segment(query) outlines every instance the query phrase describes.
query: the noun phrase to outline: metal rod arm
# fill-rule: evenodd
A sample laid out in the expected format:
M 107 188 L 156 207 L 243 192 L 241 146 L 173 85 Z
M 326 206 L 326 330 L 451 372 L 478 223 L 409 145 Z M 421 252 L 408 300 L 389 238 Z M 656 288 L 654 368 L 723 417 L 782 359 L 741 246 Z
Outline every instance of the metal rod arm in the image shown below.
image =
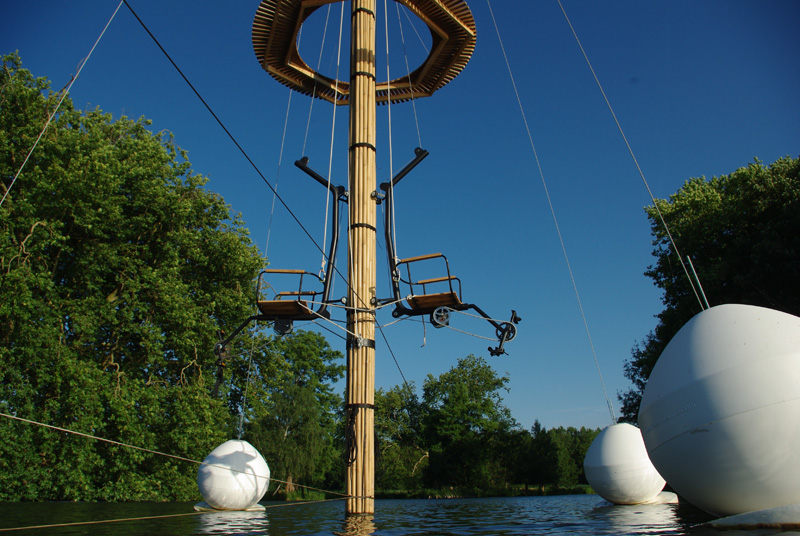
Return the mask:
M 304 156 L 299 160 L 295 161 L 295 166 L 300 169 L 327 189 L 329 189 L 337 198 L 343 195 L 346 190 L 344 187 L 335 185 L 330 181 L 309 167 L 308 165 L 309 158 Z
M 224 340 L 218 341 L 214 347 L 214 352 L 220 360 L 224 349 L 236 335 L 237 335 L 251 322 L 260 318 L 260 315 L 253 315 L 248 318 L 227 337 Z
M 391 231 L 393 218 L 394 218 L 392 197 L 393 195 L 393 187 L 426 157 L 429 155 L 429 152 L 420 148 L 415 148 L 415 158 L 410 162 L 392 178 L 390 182 L 380 184 L 380 188 L 385 192 L 384 230 L 390 277 L 392 284 L 393 301 L 399 302 L 401 297 L 400 290 L 399 274 L 397 272 L 397 268 L 395 246 Z
M 425 158 L 429 155 L 428 151 L 421 148 L 415 148 L 415 158 L 394 176 L 391 181 L 391 185 L 394 186 Z

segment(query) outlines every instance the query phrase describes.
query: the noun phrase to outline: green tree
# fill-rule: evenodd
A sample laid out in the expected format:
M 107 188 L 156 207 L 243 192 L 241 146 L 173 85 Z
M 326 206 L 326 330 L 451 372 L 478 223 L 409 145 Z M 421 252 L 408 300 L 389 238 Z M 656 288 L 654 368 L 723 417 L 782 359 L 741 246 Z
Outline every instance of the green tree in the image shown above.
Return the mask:
M 800 265 L 797 261 L 800 250 L 800 158 L 783 157 L 767 167 L 758 160 L 729 174 L 710 179 L 692 178 L 667 200 L 656 200 L 682 255 L 690 257 L 697 271 L 710 304 L 738 303 L 768 307 L 800 316 Z M 624 420 L 635 421 L 642 393 L 656 360 L 671 339 L 684 324 L 701 309 L 654 207 L 646 208 L 653 232 L 655 263 L 645 272 L 663 291 L 664 310 L 659 314 L 657 327 L 632 349 L 632 358 L 625 363 L 625 375 L 634 383 L 630 390 L 620 395 Z
M 0 209 L 0 408 L 4 413 L 199 460 L 232 432 L 225 402 L 208 397 L 215 361 L 212 349 L 219 329 L 230 329 L 249 314 L 254 278 L 263 263 L 241 222 L 219 196 L 203 189 L 206 179 L 192 171 L 186 156 L 167 132 L 152 134 L 147 120 L 116 119 L 98 109 L 86 112 L 76 111 L 67 97 L 11 190 L 12 181 L 58 100 L 46 79 L 32 77 L 16 55 L 4 56 L 0 79 L 0 196 L 9 193 Z M 0 500 L 195 499 L 195 466 L 4 419 L 0 421 Z
M 532 434 L 528 431 L 521 428 L 516 428 L 511 430 L 506 434 L 503 447 L 500 451 L 500 461 L 507 483 L 519 486 L 524 486 L 527 491 L 529 484 L 533 483 L 530 477 L 534 460 L 532 456 L 533 442 Z
M 430 455 L 430 461 L 426 476 L 429 485 L 434 487 L 455 486 L 466 488 L 488 488 L 504 485 L 493 471 L 505 434 L 517 426 L 499 392 L 505 388 L 509 378 L 498 376 L 483 358 L 470 355 L 465 358 L 459 359 L 457 365 L 438 377 L 428 376 L 423 387 L 423 405 L 425 412 L 423 419 L 423 431 Z
M 414 490 L 422 487 L 422 476 L 428 465 L 429 452 L 424 444 L 421 427 L 422 408 L 413 383 L 406 383 L 401 386 L 396 386 L 388 390 L 378 389 L 375 395 L 375 426 L 377 462 L 376 467 L 376 488 L 384 490 Z
M 528 466 L 530 482 L 535 484 L 542 490 L 547 486 L 553 486 L 563 489 L 573 488 L 577 484 L 587 484 L 583 468 L 583 463 L 586 453 L 592 442 L 601 430 L 582 427 L 578 429 L 571 427 L 566 428 L 560 427 L 547 430 L 536 420 L 530 432 L 531 437 L 530 456 L 532 463 Z
M 265 457 L 275 478 L 287 482 L 287 492 L 294 492 L 294 482 L 317 487 L 323 485 L 341 453 L 341 448 L 335 441 L 338 422 L 336 409 L 341 406 L 341 399 L 333 390 L 333 384 L 343 377 L 342 352 L 334 351 L 322 336 L 314 332 L 298 331 L 274 340 L 269 349 L 274 359 L 283 361 L 285 374 L 279 378 L 255 377 L 254 382 L 262 383 L 261 388 L 266 395 L 261 416 L 248 425 L 245 436 Z
M 600 428 L 593 429 L 582 427 L 578 429 L 571 427 L 568 429 L 574 438 L 572 445 L 571 457 L 579 470 L 578 481 L 579 484 L 588 484 L 583 465 L 584 459 L 589 448 L 594 440 L 601 431 Z

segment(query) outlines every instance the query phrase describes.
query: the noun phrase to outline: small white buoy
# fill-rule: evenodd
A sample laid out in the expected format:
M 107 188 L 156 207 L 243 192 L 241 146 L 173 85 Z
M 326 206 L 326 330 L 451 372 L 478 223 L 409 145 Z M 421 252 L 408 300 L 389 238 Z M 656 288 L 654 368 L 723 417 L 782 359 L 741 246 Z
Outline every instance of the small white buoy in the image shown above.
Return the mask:
M 246 510 L 254 507 L 266 492 L 269 485 L 270 470 L 266 462 L 259 452 L 247 441 L 239 440 L 229 440 L 216 448 L 206 457 L 198 471 L 197 483 L 201 494 L 210 507 L 219 510 Z
M 800 318 L 771 309 L 742 305 L 721 305 L 701 312 L 680 329 L 660 356 L 649 378 L 639 410 L 639 423 L 649 456 L 658 471 L 678 494 L 696 506 L 714 515 L 728 516 L 800 502 L 800 401 Z
M 584 459 L 584 468 L 587 480 L 596 493 L 608 501 L 617 504 L 639 504 L 651 501 L 658 497 L 665 485 L 664 480 L 650 461 L 639 428 L 627 423 L 618 423 L 603 429 L 590 446 Z

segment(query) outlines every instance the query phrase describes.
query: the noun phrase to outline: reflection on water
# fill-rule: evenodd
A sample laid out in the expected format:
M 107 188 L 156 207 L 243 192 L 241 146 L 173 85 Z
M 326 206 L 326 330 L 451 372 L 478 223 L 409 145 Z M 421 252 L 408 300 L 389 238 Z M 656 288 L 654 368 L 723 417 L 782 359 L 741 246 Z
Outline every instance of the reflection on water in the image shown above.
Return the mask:
M 370 515 L 351 515 L 346 517 L 342 530 L 336 533 L 336 536 L 370 536 L 374 534 L 376 530 L 374 522 L 374 516 Z
M 269 522 L 266 512 L 262 511 L 221 511 L 219 512 L 205 512 L 196 517 L 197 525 L 197 534 L 223 534 L 227 535 L 244 534 L 269 534 L 268 530 Z
M 228 535 L 301 536 L 428 536 L 453 535 L 481 536 L 564 535 L 632 535 L 743 536 L 800 535 L 796 532 L 783 532 L 773 529 L 722 532 L 700 525 L 711 518 L 688 505 L 660 504 L 629 506 L 611 505 L 596 496 L 575 496 L 432 500 L 377 500 L 375 516 L 345 516 L 343 501 L 319 503 L 265 503 L 265 512 L 208 512 L 194 515 L 192 503 L 124 503 L 120 504 L 42 503 L 0 503 L 0 528 L 113 519 L 129 519 L 122 522 L 91 525 L 76 525 L 17 531 L 10 533 L 19 535 L 170 536 L 222 534 Z M 176 515 L 180 517 L 154 517 Z
M 604 525 L 613 530 L 618 530 L 621 534 L 633 531 L 637 534 L 682 534 L 684 529 L 677 516 L 675 505 L 663 504 L 628 505 L 614 505 L 607 502 L 591 510 L 590 516 L 595 517 L 600 525 Z

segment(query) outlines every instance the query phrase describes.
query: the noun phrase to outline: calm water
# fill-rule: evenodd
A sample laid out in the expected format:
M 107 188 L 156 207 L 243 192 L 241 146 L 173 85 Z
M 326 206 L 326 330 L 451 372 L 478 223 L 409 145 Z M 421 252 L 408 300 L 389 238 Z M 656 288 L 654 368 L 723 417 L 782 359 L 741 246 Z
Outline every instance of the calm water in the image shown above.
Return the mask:
M 611 506 L 595 495 L 482 499 L 424 500 L 381 500 L 376 502 L 376 515 L 345 519 L 343 502 L 307 504 L 266 503 L 266 512 L 236 512 L 195 514 L 192 509 L 193 503 L 134 503 L 112 504 L 48 503 L 0 503 L 0 531 L 4 534 L 37 535 L 146 536 L 175 535 L 304 535 L 378 536 L 499 535 L 633 535 L 756 536 L 800 534 L 775 530 L 721 531 L 697 526 L 710 518 L 691 507 L 676 505 Z M 52 527 L 5 532 L 4 528 L 74 522 L 108 520 L 187 513 L 183 516 L 64 527 Z

